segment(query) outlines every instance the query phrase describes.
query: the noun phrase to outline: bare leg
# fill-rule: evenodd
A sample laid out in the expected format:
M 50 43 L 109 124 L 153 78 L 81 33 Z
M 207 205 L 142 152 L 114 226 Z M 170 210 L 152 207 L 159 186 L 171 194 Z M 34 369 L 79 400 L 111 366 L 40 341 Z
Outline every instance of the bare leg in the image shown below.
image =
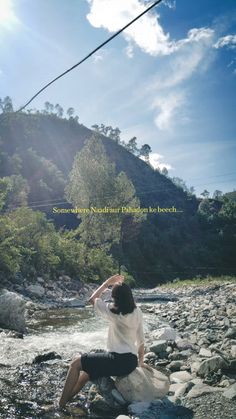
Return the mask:
M 72 392 L 74 388 L 78 381 L 81 369 L 81 356 L 79 356 L 73 361 L 72 362 L 69 368 L 64 386 L 61 397 L 59 401 L 59 405 L 60 407 L 64 407 L 67 402 L 72 396 Z
M 77 382 L 72 391 L 72 397 L 76 395 L 90 379 L 89 375 L 84 371 L 81 371 L 79 377 L 78 381 Z

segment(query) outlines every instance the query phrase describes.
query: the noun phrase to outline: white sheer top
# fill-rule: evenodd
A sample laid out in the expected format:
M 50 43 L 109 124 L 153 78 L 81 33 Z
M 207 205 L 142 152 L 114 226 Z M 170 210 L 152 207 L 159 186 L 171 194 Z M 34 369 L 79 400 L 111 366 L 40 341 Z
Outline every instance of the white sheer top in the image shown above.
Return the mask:
M 94 304 L 95 312 L 102 316 L 103 318 L 108 320 L 109 324 L 107 344 L 107 350 L 113 352 L 121 353 L 125 353 L 130 352 L 136 355 L 138 354 L 138 349 L 141 344 L 144 343 L 143 320 L 142 312 L 140 308 L 136 307 L 133 312 L 125 315 L 112 313 L 109 308 L 110 304 L 105 302 L 100 298 L 96 298 Z

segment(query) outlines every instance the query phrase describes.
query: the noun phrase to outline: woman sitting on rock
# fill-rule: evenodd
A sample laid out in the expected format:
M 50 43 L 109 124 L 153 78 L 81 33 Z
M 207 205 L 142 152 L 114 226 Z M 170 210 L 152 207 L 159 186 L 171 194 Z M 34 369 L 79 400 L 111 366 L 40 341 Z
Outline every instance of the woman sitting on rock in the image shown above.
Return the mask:
M 124 276 L 118 275 L 114 275 L 107 279 L 92 295 L 88 301 L 94 305 L 95 311 L 105 319 L 109 320 L 109 326 L 107 344 L 107 351 L 96 353 L 84 353 L 73 360 L 69 368 L 64 387 L 59 403 L 60 407 L 64 407 L 68 400 L 78 393 L 87 382 L 103 377 L 114 376 L 124 376 L 130 374 L 138 365 L 146 368 L 151 369 L 148 365 L 143 362 L 144 354 L 144 340 L 142 314 L 141 309 L 136 306 L 130 287 L 124 283 Z M 112 284 L 112 294 L 113 304 L 105 303 L 100 297 L 101 293 Z

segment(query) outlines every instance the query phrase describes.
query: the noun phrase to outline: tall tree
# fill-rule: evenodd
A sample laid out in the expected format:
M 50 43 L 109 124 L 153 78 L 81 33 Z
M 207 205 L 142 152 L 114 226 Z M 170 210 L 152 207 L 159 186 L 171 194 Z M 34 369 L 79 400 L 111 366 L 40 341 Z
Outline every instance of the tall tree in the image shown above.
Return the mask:
M 57 111 L 57 116 L 60 118 L 64 117 L 63 116 L 64 111 L 62 107 L 58 104 L 56 104 L 55 107 L 56 113 Z
M 121 132 L 119 128 L 118 127 L 114 128 L 111 126 L 105 126 L 104 124 L 100 124 L 100 126 L 97 124 L 91 125 L 95 132 L 100 133 L 110 138 L 116 142 L 120 144 L 121 143 L 121 139 L 120 136 Z
M 133 137 L 128 141 L 128 145 L 127 143 L 126 146 L 127 150 L 134 154 L 135 155 L 136 155 L 140 152 L 139 151 L 137 144 L 137 137 Z
M 72 118 L 75 112 L 74 108 L 73 107 L 69 107 L 67 110 L 67 112 L 66 112 L 69 118 Z
M 54 105 L 52 104 L 48 101 L 46 101 L 44 105 L 45 109 L 44 113 L 45 112 L 47 114 L 52 114 L 54 109 Z
M 161 173 L 165 176 L 169 175 L 168 174 L 168 171 L 166 167 L 163 167 L 161 171 Z
M 3 113 L 6 113 L 13 112 L 13 108 L 12 99 L 8 96 L 7 95 L 4 99 L 0 99 L 0 108 Z
M 90 248 L 102 247 L 108 252 L 115 243 L 122 248 L 122 240 L 125 233 L 124 228 L 129 217 L 129 226 L 138 224 L 144 218 L 143 215 L 132 215 L 131 217 L 129 213 L 121 212 L 121 208 L 128 207 L 136 208 L 140 206 L 140 202 L 135 195 L 135 188 L 124 172 L 116 173 L 114 164 L 109 162 L 102 142 L 95 134 L 91 138 L 86 141 L 82 150 L 76 155 L 72 170 L 69 177 L 69 182 L 66 188 L 66 197 L 74 206 L 91 210 L 86 214 L 80 214 L 81 222 L 79 229 L 82 241 Z M 95 213 L 93 208 L 113 208 L 115 212 Z
M 213 194 L 213 199 L 220 200 L 223 198 L 223 192 L 219 190 L 215 190 Z
M 144 156 L 146 162 L 149 162 L 149 155 L 152 151 L 150 146 L 148 144 L 144 144 L 144 146 L 143 144 L 140 150 L 140 156 Z
M 208 190 L 207 192 L 206 188 L 200 195 L 203 196 L 204 199 L 208 199 L 210 194 Z
M 11 175 L 13 176 L 8 176 L 1 179 L 0 194 L 3 198 L 0 198 L 4 204 L 4 209 L 11 209 L 18 206 L 27 205 L 27 199 L 29 192 L 29 186 L 26 179 L 25 179 L 20 175 Z

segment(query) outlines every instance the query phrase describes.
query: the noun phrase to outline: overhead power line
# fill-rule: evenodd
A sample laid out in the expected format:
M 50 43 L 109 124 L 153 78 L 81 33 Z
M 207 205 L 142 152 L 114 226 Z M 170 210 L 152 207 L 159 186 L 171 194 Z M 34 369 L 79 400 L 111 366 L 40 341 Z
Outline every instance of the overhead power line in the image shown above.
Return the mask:
M 168 178 L 173 182 L 173 185 L 169 186 L 165 185 L 161 185 L 154 188 L 148 189 L 147 187 L 143 188 L 139 188 L 139 189 L 135 191 L 138 192 L 138 195 L 147 194 L 151 192 L 160 192 L 169 190 L 173 190 L 173 187 L 177 185 L 172 181 L 172 178 Z M 29 205 L 45 203 L 52 204 L 58 203 L 59 199 L 60 201 L 65 200 L 62 203 L 66 202 L 69 203 L 69 201 L 66 201 L 64 196 L 60 197 L 44 200 L 29 201 L 28 203 Z M 227 173 L 223 174 L 208 176 L 208 178 L 222 177 L 231 175 L 236 174 L 236 172 L 230 172 L 232 173 Z M 227 179 L 229 180 L 224 180 L 223 183 L 225 182 L 232 181 L 236 180 L 236 179 Z M 107 195 L 102 195 L 105 197 L 114 196 L 111 194 L 105 194 Z M 194 186 L 201 186 L 206 184 L 198 184 Z M 222 183 L 218 181 L 213 183 L 215 184 L 218 183 Z M 203 180 L 206 178 L 197 178 Z M 190 179 L 191 182 L 194 179 Z
M 65 204 L 70 204 L 70 202 L 66 200 L 65 199 L 64 197 L 58 198 L 45 200 L 31 201 L 27 203 L 27 207 L 33 208 L 48 207 Z M 150 189 L 146 188 L 138 190 L 136 190 L 137 196 L 144 195 L 156 192 L 156 193 L 171 191 L 169 190 L 173 191 L 173 187 L 172 186 L 170 187 L 162 185 L 161 187 L 157 187 Z M 235 179 L 230 179 L 228 180 L 220 181 L 208 183 L 209 184 L 217 184 L 234 181 Z M 106 198 L 112 197 L 115 195 L 113 194 L 104 194 L 103 197 Z M 13 210 L 21 207 L 21 205 L 16 205 L 12 207 Z M 206 184 L 200 184 L 196 185 L 194 186 L 203 186 Z M 85 202 L 88 200 L 84 199 L 82 200 Z
M 93 50 L 77 63 L 68 69 L 52 80 L 40 89 L 28 102 L 15 112 L 19 112 L 26 108 L 34 99 L 48 87 L 68 73 L 73 70 L 85 61 L 103 47 L 116 37 L 121 33 L 144 15 L 153 8 L 159 4 L 163 0 L 157 0 L 151 5 L 146 9 L 127 24 L 110 37 L 105 41 Z

